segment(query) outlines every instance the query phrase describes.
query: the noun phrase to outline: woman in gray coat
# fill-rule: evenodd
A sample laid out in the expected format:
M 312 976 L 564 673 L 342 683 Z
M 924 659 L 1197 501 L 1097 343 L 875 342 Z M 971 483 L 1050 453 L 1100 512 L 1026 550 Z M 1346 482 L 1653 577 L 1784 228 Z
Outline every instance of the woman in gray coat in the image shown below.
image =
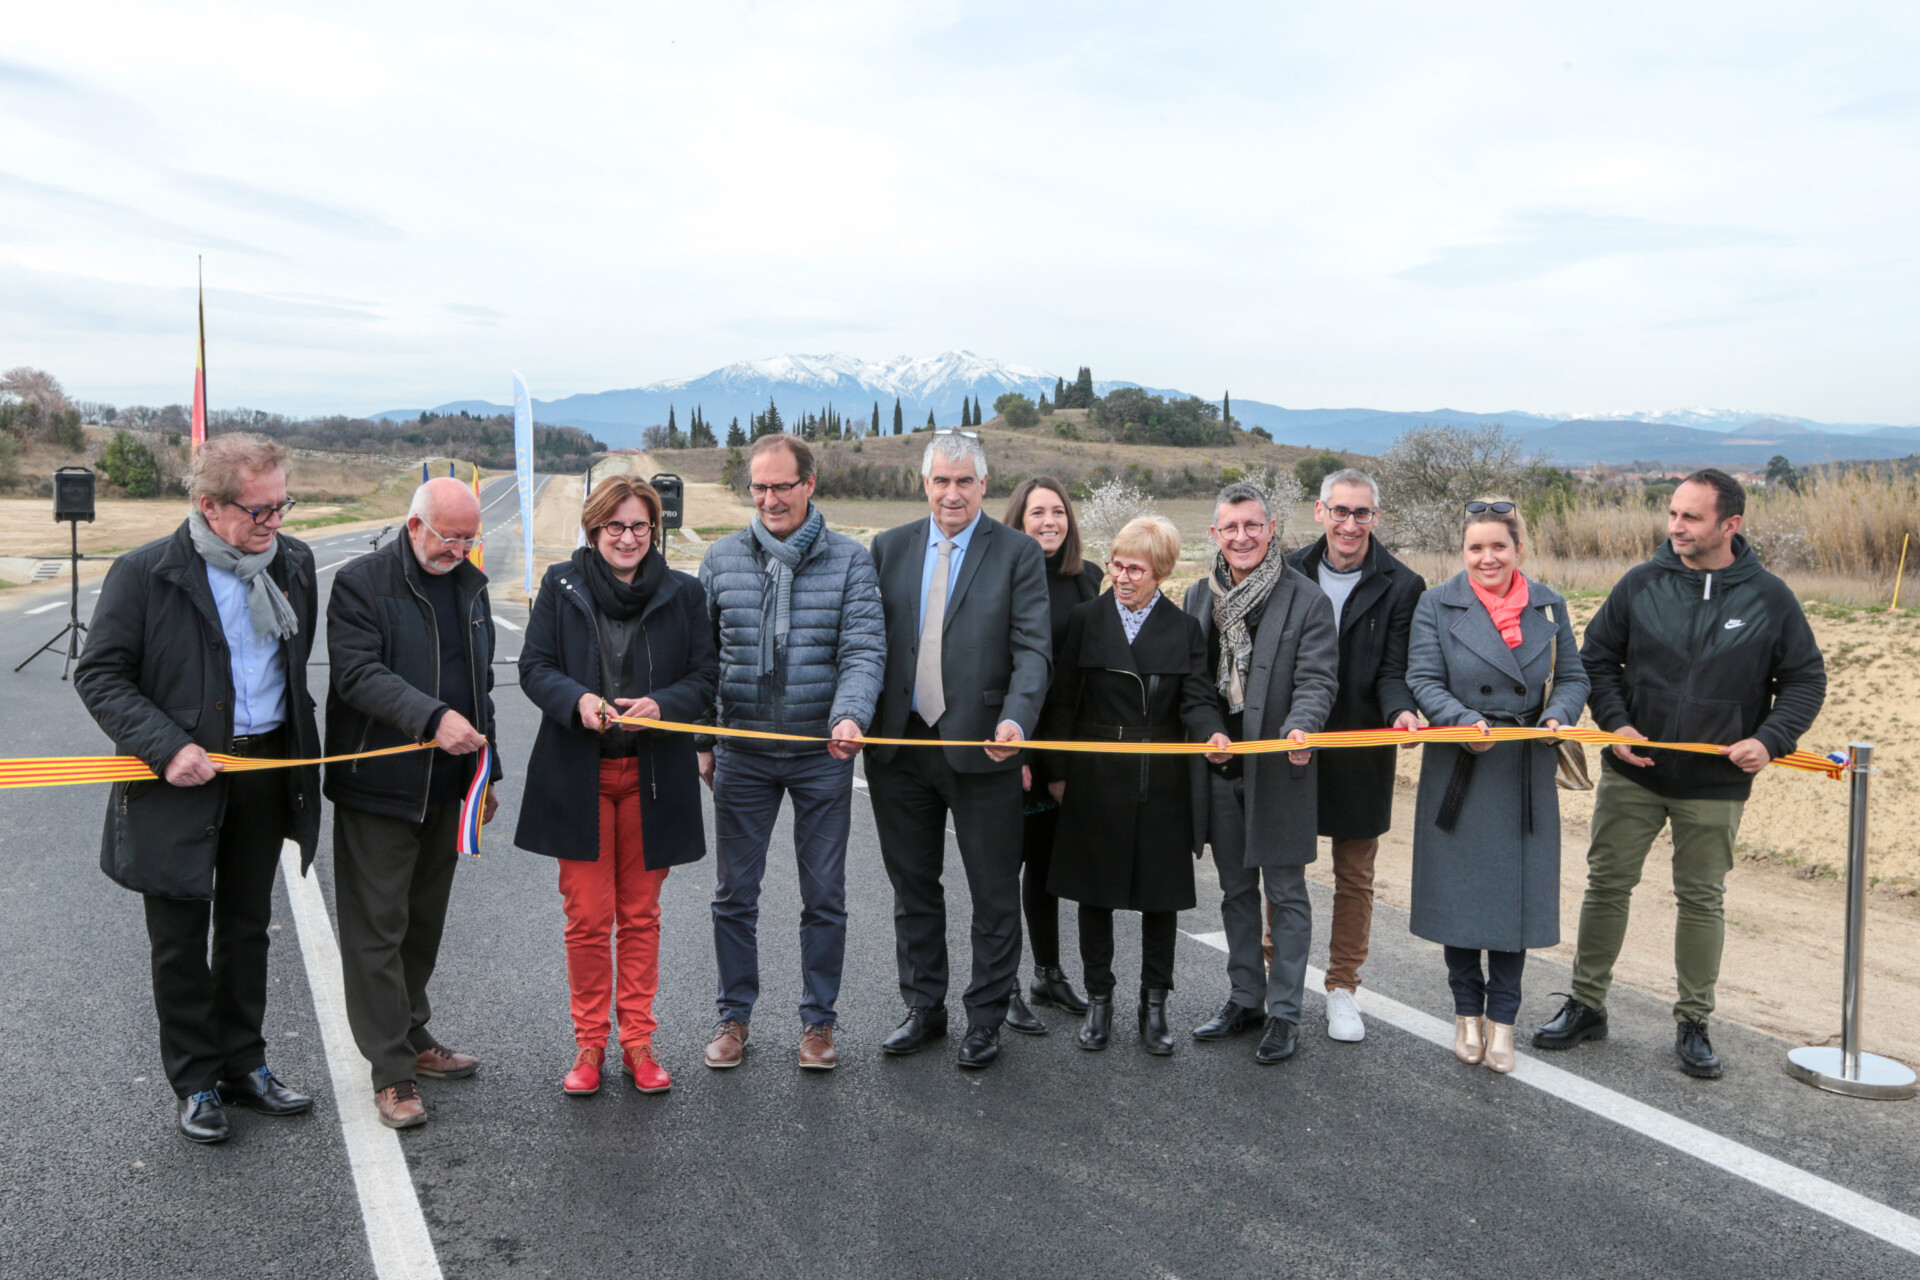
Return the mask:
M 1558 944 L 1560 831 L 1551 741 L 1427 745 L 1422 762 L 1415 823 L 1411 929 L 1418 936 L 1444 945 L 1456 1010 L 1456 1055 L 1503 1073 L 1513 1070 L 1513 1024 L 1519 1009 L 1525 950 Z M 1519 573 L 1527 539 L 1525 520 L 1511 500 L 1493 499 L 1468 502 L 1462 523 L 1463 572 L 1424 594 L 1413 616 L 1406 682 L 1432 725 L 1490 727 L 1573 725 L 1580 715 L 1590 688 L 1563 596 Z

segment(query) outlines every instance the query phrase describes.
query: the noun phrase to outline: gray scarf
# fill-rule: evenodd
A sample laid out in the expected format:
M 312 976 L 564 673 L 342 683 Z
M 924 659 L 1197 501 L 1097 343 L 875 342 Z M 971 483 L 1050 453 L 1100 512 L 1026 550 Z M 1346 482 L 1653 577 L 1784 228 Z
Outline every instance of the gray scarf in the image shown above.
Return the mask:
M 298 633 L 298 619 L 293 607 L 267 571 L 279 552 L 278 537 L 269 548 L 259 553 L 246 553 L 228 543 L 212 530 L 203 513 L 196 508 L 189 515 L 189 531 L 194 548 L 209 565 L 231 572 L 247 585 L 250 616 L 256 635 L 286 639 Z
M 767 566 L 768 581 L 762 630 L 759 674 L 763 677 L 774 672 L 776 648 L 783 656 L 789 634 L 792 584 L 795 571 L 825 529 L 823 515 L 810 502 L 807 517 L 800 527 L 783 541 L 767 530 L 757 514 L 748 526 L 759 545 L 769 558 Z
M 1252 637 L 1246 618 L 1263 605 L 1286 569 L 1284 557 L 1277 542 L 1271 544 L 1264 560 L 1237 585 L 1229 586 L 1232 575 L 1223 552 L 1218 554 L 1208 581 L 1213 600 L 1212 619 L 1218 638 L 1220 652 L 1218 688 L 1227 701 L 1230 713 L 1244 711 L 1246 679 L 1251 657 Z

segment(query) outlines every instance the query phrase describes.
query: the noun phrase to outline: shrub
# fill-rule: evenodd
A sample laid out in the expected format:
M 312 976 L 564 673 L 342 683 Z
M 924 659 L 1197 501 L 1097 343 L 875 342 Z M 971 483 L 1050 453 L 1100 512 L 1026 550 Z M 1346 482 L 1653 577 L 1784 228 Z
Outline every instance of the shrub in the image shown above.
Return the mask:
M 150 449 L 125 431 L 117 431 L 100 458 L 99 471 L 108 479 L 119 486 L 132 498 L 152 497 L 160 488 L 161 476 L 157 463 Z
M 998 397 L 995 402 L 996 413 L 1000 415 L 1010 427 L 1025 429 L 1037 425 L 1039 418 L 1039 411 L 1032 400 L 1022 393 L 1008 392 Z
M 1338 454 L 1324 451 L 1304 456 L 1295 463 L 1294 472 L 1305 494 L 1317 498 L 1322 483 L 1326 476 L 1347 467 L 1347 461 Z

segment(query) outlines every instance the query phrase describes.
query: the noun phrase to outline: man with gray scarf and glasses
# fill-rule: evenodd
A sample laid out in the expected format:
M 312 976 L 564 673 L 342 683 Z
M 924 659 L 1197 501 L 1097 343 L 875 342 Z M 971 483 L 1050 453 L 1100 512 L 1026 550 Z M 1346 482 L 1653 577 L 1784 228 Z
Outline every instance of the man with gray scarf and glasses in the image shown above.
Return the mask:
M 101 868 L 113 881 L 144 896 L 162 1064 L 179 1101 L 178 1128 L 191 1141 L 216 1144 L 229 1136 L 228 1104 L 279 1117 L 307 1111 L 312 1101 L 279 1082 L 266 1063 L 264 1033 L 272 890 L 284 840 L 299 843 L 302 875 L 312 862 L 318 837 L 320 792 L 317 766 L 226 773 L 210 754 L 279 759 L 314 759 L 321 745 L 306 677 L 317 607 L 314 559 L 306 544 L 278 532 L 289 499 L 285 449 L 257 435 L 229 433 L 200 444 L 190 468 L 190 515 L 174 533 L 119 557 L 106 578 L 74 683 L 83 702 L 122 755 L 138 756 L 156 777 L 112 787 L 101 848 Z
M 1224 765 L 1192 760 L 1195 856 L 1211 844 L 1221 889 L 1231 991 L 1219 1014 L 1193 1031 L 1196 1040 L 1220 1040 L 1259 1026 L 1263 1032 L 1254 1057 L 1263 1065 L 1283 1061 L 1295 1053 L 1312 928 L 1304 867 L 1317 857 L 1317 764 L 1309 751 L 1231 757 Z M 1230 484 L 1218 495 L 1211 535 L 1219 550 L 1208 575 L 1189 589 L 1183 607 L 1200 621 L 1208 646 L 1209 666 L 1231 740 L 1296 739 L 1323 729 L 1338 688 L 1338 635 L 1331 603 L 1317 585 L 1286 564 L 1266 495 L 1253 484 Z M 1262 966 L 1262 884 L 1272 910 L 1273 960 Z
M 833 739 L 824 745 L 731 738 L 701 741 L 700 772 L 714 794 L 718 878 L 712 908 L 719 979 L 717 1024 L 705 1053 L 707 1066 L 725 1070 L 741 1063 L 760 986 L 757 945 L 759 897 L 771 837 L 784 794 L 793 800 L 795 852 L 802 900 L 799 1068 L 830 1071 L 838 1062 L 833 1039 L 845 947 L 845 858 L 850 829 L 853 757 L 874 713 L 886 657 L 883 618 L 875 568 L 867 551 L 852 539 L 829 531 L 811 499 L 816 483 L 813 455 L 797 436 L 762 436 L 748 453 L 750 492 L 758 514 L 748 528 L 710 547 L 700 568 L 721 662 L 714 722 L 727 727 Z

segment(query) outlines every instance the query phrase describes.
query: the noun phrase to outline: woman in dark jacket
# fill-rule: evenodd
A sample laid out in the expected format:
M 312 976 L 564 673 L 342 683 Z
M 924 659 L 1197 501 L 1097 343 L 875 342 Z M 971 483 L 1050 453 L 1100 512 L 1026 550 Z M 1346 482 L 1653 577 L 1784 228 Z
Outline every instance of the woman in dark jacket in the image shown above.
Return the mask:
M 659 894 L 669 868 L 703 858 L 705 846 L 695 743 L 691 735 L 623 729 L 608 722 L 618 715 L 694 723 L 710 710 L 716 690 L 717 656 L 703 591 L 695 577 L 668 569 L 655 540 L 661 502 L 650 484 L 618 475 L 596 485 L 581 514 L 590 544 L 548 570 L 531 616 L 519 666 L 521 687 L 544 713 L 527 770 L 516 845 L 558 859 L 577 1055 L 562 1088 L 574 1096 L 598 1092 L 615 997 L 608 951 L 617 959 L 619 1028 L 625 1068 L 642 1092 L 664 1092 L 671 1080 L 652 1054 L 653 1002 L 658 983 Z
M 1119 908 L 1142 913 L 1142 973 L 1139 1020 L 1143 1048 L 1158 1056 L 1173 1052 L 1165 1005 L 1172 984 L 1177 912 L 1195 906 L 1188 761 L 1179 756 L 1072 753 L 1054 762 L 1053 792 L 1062 805 L 1048 888 L 1079 903 L 1079 935 L 1089 1007 L 1078 1041 L 1082 1049 L 1103 1050 L 1110 1039 L 1115 981 L 1113 912 Z M 1206 644 L 1199 623 L 1160 595 L 1159 588 L 1177 563 L 1181 539 L 1173 524 L 1158 516 L 1134 519 L 1114 538 L 1108 566 L 1114 589 L 1073 609 L 1056 661 L 1040 737 L 1057 740 L 1149 742 L 1210 741 L 1219 747 L 1229 744 L 1207 672 Z
M 1059 900 L 1047 887 L 1060 806 L 1047 785 L 1059 776 L 1059 763 L 1046 752 L 1030 753 L 1023 768 L 1024 804 L 1022 902 L 1036 971 L 1029 991 L 1035 1004 L 1052 1005 L 1079 1015 L 1088 1005 L 1073 989 L 1059 962 Z M 1050 476 L 1038 476 L 1021 483 L 1009 500 L 1004 523 L 1033 537 L 1045 552 L 1052 627 L 1052 649 L 1057 661 L 1073 608 L 1099 596 L 1102 571 L 1096 563 L 1084 560 L 1076 516 L 1063 484 Z M 1028 1007 L 1015 986 L 1006 1021 L 1011 1029 L 1028 1034 L 1044 1034 L 1047 1028 Z
M 1506 1074 L 1514 1068 L 1513 1032 L 1526 950 L 1559 943 L 1560 832 L 1554 744 L 1548 741 L 1432 745 L 1423 748 L 1413 845 L 1411 931 L 1443 946 L 1456 1008 L 1456 1056 Z M 1406 682 L 1430 724 L 1441 726 L 1556 728 L 1577 723 L 1590 688 L 1563 596 L 1519 573 L 1527 536 L 1524 518 L 1511 501 L 1492 499 L 1468 503 L 1462 522 L 1463 572 L 1425 593 L 1414 610 Z

